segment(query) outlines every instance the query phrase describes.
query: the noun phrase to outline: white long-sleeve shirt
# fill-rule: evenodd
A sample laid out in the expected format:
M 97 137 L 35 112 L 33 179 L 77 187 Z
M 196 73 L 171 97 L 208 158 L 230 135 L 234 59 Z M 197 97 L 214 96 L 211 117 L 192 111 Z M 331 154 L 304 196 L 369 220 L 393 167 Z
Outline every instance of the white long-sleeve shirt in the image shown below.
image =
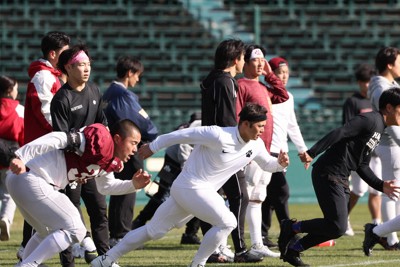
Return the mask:
M 76 179 L 79 177 L 83 177 L 87 179 L 95 178 L 97 189 L 102 195 L 122 195 L 134 192 L 136 191 L 131 180 L 124 180 L 116 179 L 113 172 L 108 173 L 103 170 L 96 164 L 91 164 L 87 166 L 87 173 L 79 172 L 75 169 L 71 169 L 67 170 L 67 166 L 64 151 L 60 150 L 67 146 L 67 137 L 65 133 L 61 132 L 51 132 L 19 148 L 15 153 L 24 163 L 28 167 L 30 172 L 46 180 L 49 184 L 53 185 L 58 189 L 63 189 L 70 183 L 72 176 Z M 81 134 L 81 141 L 82 139 L 81 150 L 85 147 L 85 142 L 83 134 Z M 70 173 L 74 173 L 74 175 L 69 175 Z
M 294 99 L 292 94 L 288 92 L 289 96 L 288 100 L 282 103 L 272 105 L 273 117 L 274 117 L 272 142 L 270 151 L 275 153 L 279 153 L 281 149 L 285 152 L 288 152 L 288 135 L 297 148 L 298 152 L 302 152 L 307 151 L 307 147 L 302 136 L 299 125 L 298 125 L 295 112 L 294 111 Z
M 158 137 L 150 144 L 150 148 L 154 153 L 163 148 L 179 143 L 185 143 L 194 144 L 194 148 L 187 161 L 181 173 L 174 182 L 174 186 L 182 188 L 197 189 L 210 187 L 216 191 L 235 173 L 246 166 L 252 160 L 256 161 L 263 170 L 271 172 L 278 172 L 284 169 L 278 162 L 277 158 L 270 156 L 265 147 L 264 143 L 260 138 L 246 142 L 241 137 L 237 127 L 203 126 L 179 130 Z

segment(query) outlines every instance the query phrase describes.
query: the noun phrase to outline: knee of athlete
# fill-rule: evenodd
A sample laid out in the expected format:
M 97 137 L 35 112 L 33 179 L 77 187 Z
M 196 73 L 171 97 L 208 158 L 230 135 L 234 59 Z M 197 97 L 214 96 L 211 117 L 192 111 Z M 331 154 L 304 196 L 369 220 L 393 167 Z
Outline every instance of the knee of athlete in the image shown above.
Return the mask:
M 365 193 L 366 192 L 357 188 L 352 188 L 354 189 L 350 192 L 359 198 L 363 196 Z
M 227 212 L 222 219 L 222 224 L 220 225 L 216 225 L 219 226 L 221 228 L 226 228 L 230 230 L 231 231 L 237 227 L 237 221 L 236 216 L 231 212 Z
M 158 224 L 154 226 L 152 225 L 151 220 L 149 223 L 145 225 L 148 234 L 152 240 L 156 240 L 161 238 L 166 235 L 167 232 L 173 228 L 168 229 L 163 227 L 160 227 L 160 224 Z
M 336 239 L 344 235 L 347 229 L 347 218 L 345 222 L 338 222 L 334 224 L 333 230 L 331 234 L 332 234 L 331 238 L 334 239 Z
M 87 229 L 84 227 L 80 227 L 78 228 L 66 230 L 65 229 L 63 230 L 64 232 L 68 237 L 71 242 L 71 244 L 77 243 L 81 243 L 85 237 L 87 232 Z

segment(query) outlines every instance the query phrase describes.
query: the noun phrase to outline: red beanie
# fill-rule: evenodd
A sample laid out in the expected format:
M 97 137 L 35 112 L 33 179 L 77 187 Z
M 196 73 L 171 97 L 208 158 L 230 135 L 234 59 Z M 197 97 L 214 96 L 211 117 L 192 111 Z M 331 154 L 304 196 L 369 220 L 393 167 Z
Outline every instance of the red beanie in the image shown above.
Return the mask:
M 271 67 L 272 71 L 274 71 L 280 67 L 282 66 L 286 66 L 289 67 L 288 61 L 283 58 L 279 57 L 276 57 L 269 60 L 269 64 Z

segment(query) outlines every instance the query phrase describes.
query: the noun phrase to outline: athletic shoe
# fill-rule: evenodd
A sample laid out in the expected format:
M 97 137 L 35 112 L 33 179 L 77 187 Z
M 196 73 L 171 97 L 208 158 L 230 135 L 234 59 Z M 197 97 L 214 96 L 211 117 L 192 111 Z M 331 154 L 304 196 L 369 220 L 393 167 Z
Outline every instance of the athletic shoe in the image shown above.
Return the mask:
M 94 259 L 98 257 L 98 255 L 97 250 L 91 251 L 89 251 L 85 250 L 84 253 L 84 258 L 86 262 L 86 263 L 90 264 Z M 116 267 L 119 265 L 115 266 Z
M 294 219 L 285 219 L 281 221 L 280 229 L 281 228 L 280 234 L 278 240 L 278 244 L 279 250 L 281 254 L 281 258 L 286 252 L 288 244 L 293 237 L 294 237 L 296 233 L 292 230 L 292 225 L 297 221 Z
M 349 236 L 353 236 L 355 235 L 354 230 L 353 230 L 349 220 L 348 220 L 347 224 L 347 228 L 345 234 L 345 235 Z
M 233 261 L 229 261 L 228 257 L 220 253 L 215 253 L 211 254 L 207 260 L 207 263 L 229 263 Z
M 269 257 L 276 258 L 280 257 L 280 253 L 271 251 L 267 246 L 265 246 L 261 243 L 259 244 L 253 244 L 249 252 L 250 253 L 260 257 Z
M 24 251 L 24 247 L 21 245 L 17 251 L 16 256 L 19 260 L 22 260 L 23 255 Z
M 241 263 L 252 263 L 259 262 L 263 260 L 263 257 L 258 256 L 253 254 L 246 250 L 246 251 L 240 253 L 236 253 L 235 255 L 234 262 Z
M 273 241 L 270 240 L 267 236 L 263 236 L 262 238 L 263 240 L 263 244 L 269 248 L 279 247 L 278 246 L 278 244 L 273 242 Z
M 6 218 L 1 218 L 0 223 L 0 240 L 3 241 L 8 241 L 10 238 L 10 223 L 8 219 Z
M 194 235 L 187 234 L 183 233 L 181 239 L 180 244 L 201 244 L 201 242 L 197 235 L 194 234 Z
M 231 250 L 229 245 L 220 245 L 218 248 L 220 254 L 225 255 L 228 261 L 228 262 L 232 262 L 233 264 L 234 260 L 235 254 L 234 254 L 232 250 Z
M 122 239 L 120 238 L 110 238 L 109 242 L 110 244 L 110 246 L 111 248 L 118 244 Z
M 304 263 L 301 258 L 300 256 L 300 252 L 296 251 L 292 249 L 288 248 L 285 254 L 281 256 L 284 262 L 288 262 L 290 264 L 294 266 L 305 266 L 303 267 L 310 266 L 310 265 Z
M 377 227 L 376 226 L 375 224 L 367 223 L 364 227 L 365 237 L 363 243 L 363 249 L 364 253 L 366 256 L 370 256 L 373 248 L 379 241 L 380 237 L 373 233 L 373 228 Z
M 109 255 L 106 254 L 99 256 L 93 260 L 90 264 L 91 264 L 91 267 L 120 267 L 119 265 L 112 261 L 111 260 L 108 256 Z
M 195 266 L 194 264 L 193 266 L 193 261 L 192 263 L 187 266 L 190 267 L 205 267 L 205 265 L 203 265 L 199 264 Z
M 396 250 L 400 250 L 400 243 L 396 243 L 392 245 L 387 245 L 385 248 L 385 250 L 395 251 Z

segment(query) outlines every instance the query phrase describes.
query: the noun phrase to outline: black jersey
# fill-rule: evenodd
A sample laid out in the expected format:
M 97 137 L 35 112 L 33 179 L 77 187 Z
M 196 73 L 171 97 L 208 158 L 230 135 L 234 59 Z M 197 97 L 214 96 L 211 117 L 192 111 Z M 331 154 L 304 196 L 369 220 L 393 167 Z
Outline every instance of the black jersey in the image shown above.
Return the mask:
M 343 124 L 344 124 L 352 118 L 357 115 L 361 113 L 371 112 L 373 109 L 372 110 L 372 105 L 370 99 L 363 97 L 360 92 L 356 92 L 350 97 L 346 100 L 343 106 L 342 123 Z
M 359 114 L 342 126 L 332 131 L 320 140 L 311 148 L 307 152 L 312 158 L 325 151 L 312 166 L 319 169 L 323 173 L 346 178 L 349 176 L 351 171 L 357 171 L 361 178 L 367 182 L 372 187 L 379 191 L 383 191 L 383 183 L 372 171 L 369 167 L 369 162 L 371 157 L 371 153 L 376 147 L 385 128 L 384 121 L 382 115 L 378 112 L 373 111 L 367 113 Z
M 222 127 L 229 126 L 237 126 L 236 113 L 236 102 L 238 87 L 236 80 L 232 77 L 230 73 L 219 70 L 212 70 L 209 74 L 201 83 L 202 103 L 202 125 L 204 126 L 217 125 Z
M 73 90 L 66 82 L 54 96 L 51 103 L 51 113 L 53 130 L 67 132 L 73 129 L 77 130 L 84 126 L 87 126 L 94 123 L 100 123 L 107 126 L 107 121 L 102 109 L 102 100 L 100 92 L 97 86 L 92 83 L 86 83 L 85 88 L 81 91 Z

